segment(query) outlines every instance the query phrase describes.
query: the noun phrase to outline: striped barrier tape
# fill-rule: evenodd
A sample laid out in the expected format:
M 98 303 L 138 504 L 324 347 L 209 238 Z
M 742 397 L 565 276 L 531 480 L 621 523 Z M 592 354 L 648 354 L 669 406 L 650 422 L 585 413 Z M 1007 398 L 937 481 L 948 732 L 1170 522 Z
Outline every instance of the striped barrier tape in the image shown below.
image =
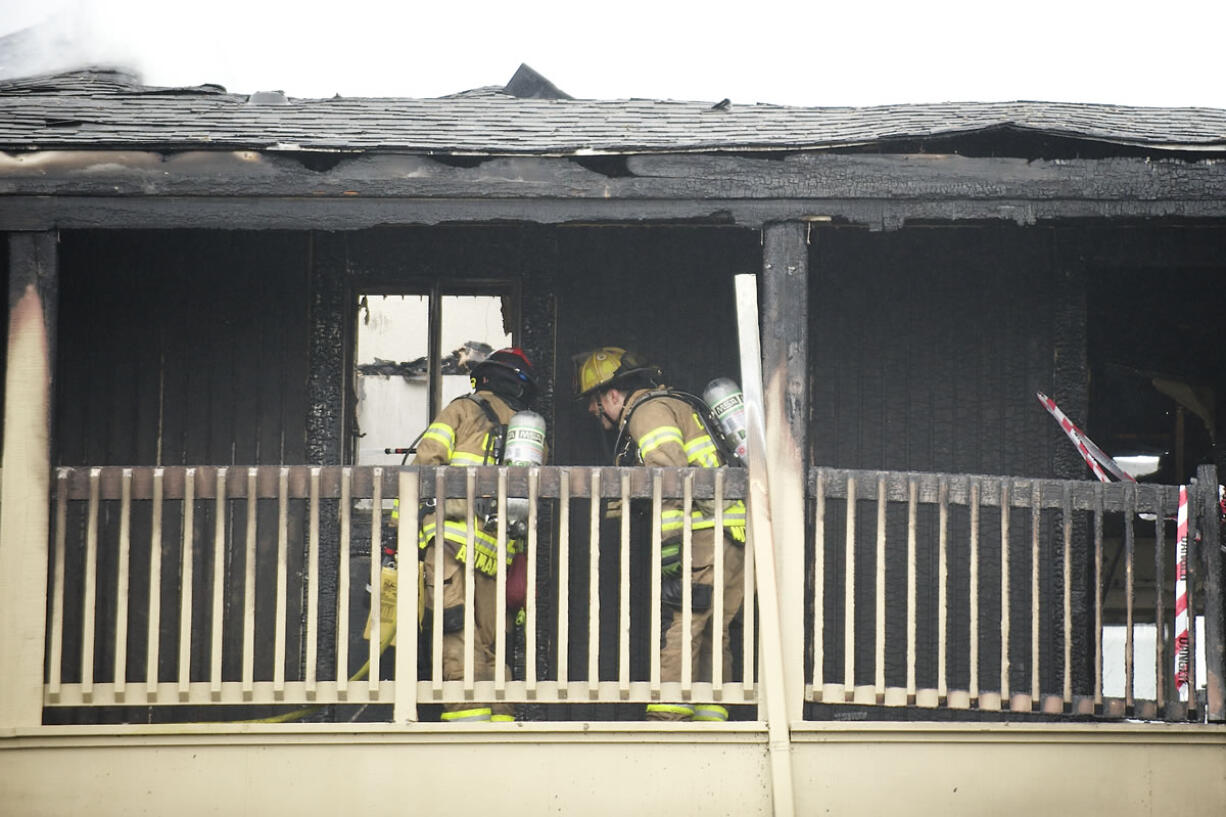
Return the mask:
M 1041 392 L 1035 394 L 1041 403 L 1060 425 L 1095 475 L 1101 482 L 1110 482 L 1109 473 L 1122 481 L 1136 481 L 1133 477 L 1122 469 L 1111 456 L 1107 454 L 1095 444 L 1060 410 L 1055 401 Z
M 1187 585 L 1188 549 L 1188 509 L 1187 486 L 1180 486 L 1177 519 L 1176 576 L 1175 587 L 1175 683 L 1179 701 L 1188 702 L 1189 690 L 1188 686 L 1189 674 L 1189 630 Z

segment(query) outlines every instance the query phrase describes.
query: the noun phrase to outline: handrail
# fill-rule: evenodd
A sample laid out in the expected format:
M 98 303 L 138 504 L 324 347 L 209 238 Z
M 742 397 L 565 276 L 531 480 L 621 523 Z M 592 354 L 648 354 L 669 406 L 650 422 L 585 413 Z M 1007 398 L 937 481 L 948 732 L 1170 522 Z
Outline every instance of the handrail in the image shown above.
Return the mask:
M 745 655 L 750 659 L 741 677 L 698 680 L 694 672 L 666 682 L 655 676 L 630 671 L 642 648 L 631 643 L 660 592 L 659 570 L 643 570 L 647 557 L 634 549 L 628 512 L 614 531 L 603 531 L 605 500 L 618 500 L 637 514 L 665 499 L 683 501 L 688 512 L 699 501 L 743 498 L 747 481 L 742 469 L 567 467 L 448 467 L 183 466 L 60 468 L 57 473 L 54 583 L 45 706 L 394 703 L 398 718 L 412 719 L 417 704 L 465 701 L 626 703 L 675 700 L 754 704 L 753 630 L 746 628 Z M 502 510 L 496 532 L 499 552 L 507 552 L 506 500 L 531 496 L 535 515 L 524 555 L 534 580 L 563 613 L 545 622 L 542 604 L 527 604 L 527 663 L 534 671 L 525 678 L 476 679 L 470 652 L 464 680 L 443 680 L 437 654 L 441 640 L 441 617 L 436 617 L 423 642 L 437 651 L 433 666 L 415 685 L 398 685 L 382 673 L 379 643 L 354 642 L 364 623 L 346 621 L 351 588 L 369 572 L 371 633 L 383 632 L 381 595 L 380 542 L 396 534 L 384 531 L 386 504 L 401 497 L 414 509 L 420 500 L 496 497 Z M 416 585 L 416 532 L 403 533 L 398 583 L 410 598 Z M 555 562 L 589 562 L 589 582 L 569 590 L 568 577 L 537 572 Z M 611 580 L 620 586 L 613 640 L 602 618 L 600 587 Z M 121 518 L 131 564 L 117 580 L 112 560 L 115 518 Z M 371 671 L 367 683 L 349 683 L 349 656 L 365 653 Z M 600 574 L 600 551 L 606 545 L 621 550 L 615 576 Z M 585 674 L 567 666 L 566 653 L 581 650 L 589 655 Z M 559 522 L 590 519 L 589 537 L 557 526 Z M 128 624 L 112 613 L 134 606 L 151 613 Z M 556 667 L 550 677 L 535 677 L 541 651 Z M 570 595 L 576 595 L 586 627 L 570 621 Z M 617 674 L 605 679 L 601 654 L 616 656 Z M 506 630 L 499 627 L 497 655 L 509 655 Z M 142 645 L 122 662 L 116 645 Z M 549 638 L 536 643 L 541 632 L 566 642 L 555 654 Z M 84 571 L 79 560 L 81 536 L 90 545 Z M 397 656 L 396 674 L 402 678 L 411 666 Z M 657 524 L 651 535 L 658 553 L 661 532 Z M 499 571 L 498 595 L 505 597 L 505 579 Z M 746 596 L 753 600 L 753 582 L 746 578 Z M 592 507 L 572 514 L 576 502 Z
M 810 700 L 824 705 L 911 706 L 1182 720 L 1202 717 L 1196 695 L 1183 706 L 1173 694 L 1171 638 L 1157 626 L 1152 662 L 1157 685 L 1142 698 L 1135 694 L 1139 675 L 1133 660 L 1134 640 L 1147 621 L 1165 622 L 1173 610 L 1174 520 L 1179 502 L 1179 486 L 1090 482 L 1014 476 L 894 472 L 814 467 L 809 470 L 807 492 L 812 504 L 814 613 L 810 637 L 815 658 L 807 693 Z M 1110 623 L 1106 595 L 1121 599 L 1123 694 L 1104 694 L 1104 631 Z M 1220 592 L 1220 575 L 1208 574 L 1191 601 Z M 1152 604 L 1142 609 L 1138 589 L 1156 581 Z M 873 618 L 857 610 L 857 600 L 872 600 Z M 1217 488 L 1211 475 L 1193 486 L 1194 491 Z M 834 583 L 825 578 L 832 569 L 839 578 Z

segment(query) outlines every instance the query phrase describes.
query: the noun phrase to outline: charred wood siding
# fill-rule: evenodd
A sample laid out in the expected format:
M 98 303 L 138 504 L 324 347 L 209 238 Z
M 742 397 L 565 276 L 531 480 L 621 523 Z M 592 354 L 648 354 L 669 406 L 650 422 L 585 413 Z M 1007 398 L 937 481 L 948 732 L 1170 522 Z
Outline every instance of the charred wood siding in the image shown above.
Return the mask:
M 837 467 L 1059 477 L 1055 456 L 1061 440 L 1033 395 L 1037 389 L 1065 397 L 1053 384 L 1056 346 L 1074 347 L 1073 373 L 1060 376 L 1072 382 L 1070 411 L 1084 417 L 1084 314 L 1074 315 L 1072 325 L 1056 323 L 1057 313 L 1070 319 L 1057 300 L 1072 287 L 1055 279 L 1051 230 L 998 227 L 909 229 L 884 234 L 838 229 L 823 230 L 811 258 L 810 357 L 812 406 L 810 463 Z M 1015 512 L 1010 519 L 1011 690 L 1030 690 L 1032 518 Z M 935 687 L 938 561 L 936 508 L 920 508 L 918 515 L 916 620 L 917 684 Z M 877 526 L 874 504 L 857 504 L 855 607 L 857 684 L 872 684 Z M 828 632 L 842 633 L 845 502 L 827 506 L 825 594 Z M 892 609 L 906 609 L 907 510 L 900 506 L 886 515 L 885 602 Z M 980 574 L 981 617 L 1000 614 L 1000 511 L 986 508 L 980 519 L 980 551 L 985 567 Z M 1041 599 L 1061 592 L 1060 553 L 1054 517 L 1046 512 L 1040 518 Z M 905 685 L 906 617 L 890 615 L 886 627 L 886 686 Z M 966 615 L 949 616 L 950 655 L 947 666 L 951 688 L 964 688 L 969 680 Z M 1041 621 L 1043 690 L 1058 682 L 1063 647 L 1056 621 Z M 998 688 L 1000 637 L 989 630 L 980 647 L 979 687 Z M 968 605 L 969 567 L 956 553 L 950 560 L 950 604 L 955 613 Z M 969 539 L 969 518 L 957 511 L 949 519 L 949 540 L 964 543 Z M 825 677 L 840 681 L 843 657 L 838 647 L 825 653 Z
M 70 232 L 62 234 L 62 272 L 56 406 L 55 462 L 64 465 L 239 465 L 304 463 L 306 454 L 307 317 L 307 238 L 299 234 L 175 231 L 114 233 Z M 148 586 L 149 508 L 140 502 L 133 512 L 128 665 L 131 678 L 143 674 Z M 181 517 L 172 507 L 163 522 L 161 671 L 171 671 L 177 652 L 178 583 Z M 212 566 L 197 548 L 194 573 L 192 679 L 207 671 Z M 259 594 L 270 598 L 276 550 L 276 501 L 261 501 L 257 514 Z M 242 609 L 230 610 L 230 600 L 241 600 L 246 558 L 240 546 L 225 555 L 226 639 L 241 644 Z M 96 671 L 113 660 L 114 606 L 98 610 Z M 197 542 L 215 535 L 213 503 L 197 502 L 194 531 Z M 113 587 L 117 568 L 112 548 L 99 548 L 98 579 L 100 588 Z M 246 512 L 241 503 L 232 503 L 225 514 L 232 541 L 245 541 Z M 69 558 L 65 583 L 71 603 L 80 604 L 81 561 Z M 80 644 L 65 644 L 65 678 L 80 673 Z M 99 542 L 115 542 L 119 520 L 107 514 L 100 524 Z M 257 640 L 272 643 L 272 616 L 257 616 Z M 234 650 L 224 656 L 224 674 L 236 678 L 242 657 Z M 303 542 L 301 514 L 292 515 L 291 542 Z M 298 667 L 300 645 L 291 641 L 288 663 L 291 677 Z M 299 619 L 301 600 L 290 598 L 289 621 Z M 301 569 L 302 552 L 291 552 L 291 570 Z M 69 517 L 70 531 L 81 527 L 83 519 Z M 267 650 L 257 660 L 272 661 Z
M 1034 391 L 1052 389 L 1053 351 L 1057 332 L 1049 230 L 980 227 L 952 229 L 909 229 L 883 235 L 845 229 L 824 231 L 811 266 L 812 463 L 837 467 L 1051 476 L 1053 446 L 1049 419 L 1035 401 Z
M 299 234 L 173 231 L 169 232 L 65 232 L 62 238 L 62 268 L 57 440 L 57 463 L 76 465 L 229 464 L 302 463 L 305 455 L 305 412 L 307 297 L 307 239 Z

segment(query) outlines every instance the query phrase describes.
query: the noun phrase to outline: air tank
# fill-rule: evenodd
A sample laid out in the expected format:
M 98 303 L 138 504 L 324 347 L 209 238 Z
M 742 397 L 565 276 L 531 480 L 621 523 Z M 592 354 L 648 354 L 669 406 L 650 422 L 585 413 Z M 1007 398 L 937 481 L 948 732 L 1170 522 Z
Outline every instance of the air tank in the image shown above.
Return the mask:
M 546 423 L 543 417 L 535 412 L 524 410 L 515 413 L 508 422 L 503 460 L 504 464 L 514 466 L 538 466 L 544 463 Z M 529 500 L 521 497 L 509 497 L 505 500 L 509 536 L 519 538 L 526 534 L 529 511 Z
M 504 464 L 516 466 L 543 465 L 546 433 L 546 423 L 543 417 L 534 411 L 523 410 L 515 413 L 508 422 L 503 460 Z
M 737 383 L 728 378 L 721 377 L 713 380 L 707 385 L 702 395 L 704 402 L 708 405 L 729 450 L 743 464 L 747 464 L 747 424 L 743 394 Z

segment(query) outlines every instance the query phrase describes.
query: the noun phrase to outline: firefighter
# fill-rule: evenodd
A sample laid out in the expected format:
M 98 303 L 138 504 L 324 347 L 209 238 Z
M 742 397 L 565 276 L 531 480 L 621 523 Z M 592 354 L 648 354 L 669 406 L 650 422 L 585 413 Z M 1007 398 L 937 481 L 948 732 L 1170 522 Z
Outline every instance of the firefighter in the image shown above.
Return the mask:
M 604 347 L 576 358 L 575 389 L 580 398 L 587 398 L 587 410 L 606 431 L 617 430 L 619 443 L 614 453 L 615 465 L 644 465 L 656 467 L 720 467 L 725 459 L 698 413 L 699 409 L 664 386 L 662 371 L 633 352 L 616 347 Z M 727 503 L 723 511 L 724 538 L 717 544 L 713 502 L 694 501 L 691 511 L 692 582 L 692 664 L 695 680 L 710 681 L 713 631 L 714 547 L 724 548 L 723 612 L 721 653 L 725 678 L 731 676 L 731 652 L 728 639 L 729 626 L 742 607 L 745 528 L 745 505 L 740 500 Z M 681 555 L 684 520 L 682 501 L 664 501 L 661 514 L 662 633 L 661 648 L 661 678 L 665 681 L 681 681 L 683 635 Z M 647 718 L 654 720 L 727 721 L 727 709 L 715 704 L 654 703 L 647 706 Z
M 537 383 L 531 362 L 519 348 L 506 348 L 496 351 L 471 369 L 472 393 L 453 400 L 429 425 L 418 444 L 413 466 L 475 466 L 499 463 L 506 425 L 514 413 L 527 408 L 537 394 Z M 496 601 L 497 545 L 495 520 L 486 512 L 478 512 L 478 518 L 469 520 L 465 499 L 447 499 L 444 505 L 443 611 L 432 611 L 443 618 L 442 672 L 444 680 L 462 680 L 464 667 L 465 563 L 470 523 L 474 534 L 474 611 L 475 625 L 474 680 L 493 681 L 496 637 Z M 470 703 L 444 705 L 443 722 L 513 721 L 513 710 L 509 704 Z M 422 514 L 419 543 L 424 564 L 425 604 L 431 610 L 434 604 L 435 572 L 436 508 Z M 519 543 L 513 540 L 507 542 L 508 566 Z

